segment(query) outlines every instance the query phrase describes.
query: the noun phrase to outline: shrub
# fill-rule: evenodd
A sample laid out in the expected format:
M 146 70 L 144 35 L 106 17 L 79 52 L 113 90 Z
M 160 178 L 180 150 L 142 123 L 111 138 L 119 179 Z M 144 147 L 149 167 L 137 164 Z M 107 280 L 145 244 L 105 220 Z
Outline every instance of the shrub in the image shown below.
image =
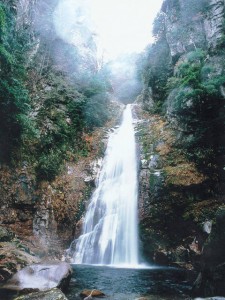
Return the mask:
M 60 150 L 55 149 L 51 149 L 48 153 L 42 153 L 39 159 L 39 160 L 38 164 L 36 168 L 37 176 L 38 180 L 48 180 L 50 181 L 54 179 L 55 177 L 60 171 L 62 167 L 62 156 Z
M 25 88 L 24 77 L 25 72 L 24 65 L 25 58 L 24 57 L 25 53 L 22 52 L 17 36 L 13 34 L 15 27 L 15 17 L 5 4 L 0 4 L 0 80 L 0 138 L 2 142 L 0 148 L 0 161 L 11 161 L 13 150 L 21 146 L 23 141 L 22 136 L 25 132 L 28 136 L 31 126 L 27 121 L 30 108 L 30 101 L 27 89 Z
M 173 77 L 168 81 L 167 86 L 169 93 L 166 103 L 166 108 L 167 112 L 178 120 L 179 124 L 183 129 L 182 138 L 182 142 L 180 146 L 186 149 L 186 154 L 188 158 L 195 161 L 199 167 L 204 168 L 206 172 L 216 165 L 215 158 L 219 153 L 223 147 L 218 146 L 221 142 L 218 134 L 224 127 L 223 119 L 225 114 L 223 104 L 223 98 L 220 89 L 225 82 L 225 76 L 216 74 L 211 66 L 205 65 L 204 59 L 205 53 L 199 49 L 188 54 L 186 61 L 178 66 L 177 77 Z

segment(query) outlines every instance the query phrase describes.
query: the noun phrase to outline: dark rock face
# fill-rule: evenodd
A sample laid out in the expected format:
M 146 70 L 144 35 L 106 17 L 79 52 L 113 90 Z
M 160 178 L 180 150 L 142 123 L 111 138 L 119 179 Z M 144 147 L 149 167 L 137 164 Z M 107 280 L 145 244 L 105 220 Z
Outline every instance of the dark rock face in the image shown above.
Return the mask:
M 148 95 L 149 102 L 142 96 L 142 107 L 145 113 L 140 113 L 140 119 L 144 116 L 145 122 L 139 124 L 137 135 L 140 144 L 141 160 L 139 179 L 140 184 L 139 193 L 140 234 L 142 250 L 147 257 L 160 263 L 164 260 L 166 264 L 174 264 L 198 270 L 202 268 L 201 260 L 204 255 L 208 256 L 207 260 L 215 259 L 211 248 L 204 244 L 208 238 L 210 231 L 206 224 L 215 222 L 215 212 L 224 204 L 225 178 L 225 173 L 223 168 L 225 164 L 224 112 L 224 85 L 225 79 L 224 38 L 225 2 L 220 0 L 164 0 L 160 14 L 155 21 L 156 42 L 149 50 L 146 63 L 149 67 L 144 75 L 144 85 L 143 94 Z M 222 256 L 218 249 L 215 256 Z M 217 249 L 224 248 L 218 242 Z M 163 51 L 167 46 L 169 51 Z M 214 93 L 210 88 L 214 86 Z M 146 111 L 150 111 L 148 117 Z M 163 255 L 167 256 L 161 259 Z
M 47 263 L 35 264 L 31 265 L 21 270 L 14 275 L 2 288 L 3 290 L 20 292 L 25 293 L 29 290 L 29 292 L 38 290 L 43 291 L 57 287 L 63 290 L 66 290 L 69 284 L 72 274 L 72 270 L 69 264 L 62 262 L 45 262 Z
M 136 105 L 136 111 L 140 119 L 145 118 L 137 124 L 137 131 L 136 135 L 140 145 L 139 193 L 139 211 L 140 229 L 141 249 L 145 258 L 157 264 L 161 264 L 169 265 L 175 263 L 180 266 L 185 266 L 189 269 L 193 268 L 193 265 L 199 265 L 199 256 L 203 243 L 209 234 L 203 232 L 203 228 L 200 222 L 204 221 L 204 215 L 201 210 L 200 216 L 198 216 L 201 220 L 197 227 L 197 222 L 192 221 L 188 214 L 193 214 L 193 205 L 195 201 L 190 200 L 200 193 L 201 185 L 205 183 L 205 175 L 198 171 L 194 164 L 189 162 L 174 146 L 176 138 L 176 133 L 169 127 L 167 122 L 161 117 L 154 115 L 146 117 L 141 111 L 140 106 Z
M 225 294 L 224 285 L 225 287 L 225 224 L 225 209 L 221 209 L 217 211 L 216 219 L 216 223 L 204 247 L 202 252 L 201 263 L 201 270 L 196 281 L 194 285 L 193 290 L 194 295 L 205 296 L 210 296 L 217 295 L 224 296 Z
M 161 265 L 165 266 L 169 264 L 169 259 L 167 255 L 167 253 L 165 253 L 162 251 L 156 251 L 154 254 L 153 260 L 154 258 L 154 263 L 158 264 L 156 265 Z
M 67 300 L 66 296 L 58 289 L 56 288 L 49 290 L 48 291 L 32 293 L 27 295 L 21 296 L 14 299 L 16 300 Z

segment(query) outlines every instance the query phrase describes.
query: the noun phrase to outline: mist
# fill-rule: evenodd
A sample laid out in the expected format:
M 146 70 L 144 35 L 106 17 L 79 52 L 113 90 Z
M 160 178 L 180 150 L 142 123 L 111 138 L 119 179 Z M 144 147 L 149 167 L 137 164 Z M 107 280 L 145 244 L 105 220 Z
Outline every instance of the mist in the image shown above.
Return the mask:
M 104 68 L 107 70 L 110 75 L 110 80 L 114 97 L 122 103 L 126 104 L 134 102 L 136 98 L 140 93 L 142 89 L 142 84 L 140 79 L 138 75 L 138 68 L 137 64 L 139 59 L 140 59 L 140 55 L 136 54 L 128 54 L 126 55 L 122 55 L 116 59 L 106 64 Z
M 80 43 L 84 39 L 88 39 L 88 35 L 80 37 L 75 28 L 79 25 L 84 25 L 91 30 L 91 32 L 96 38 L 97 46 L 105 60 L 112 60 L 123 54 L 130 53 L 140 53 L 149 43 L 153 42 L 152 31 L 152 25 L 153 21 L 161 7 L 163 0 L 156 1 L 154 0 L 113 0 L 115 1 L 108 0 L 104 1 L 100 0 L 60 0 L 54 14 L 54 22 L 57 33 L 62 38 L 71 43 Z
M 142 87 L 137 74 L 137 61 L 139 54 L 144 51 L 145 47 L 153 41 L 152 32 L 152 24 L 155 17 L 160 9 L 163 0 L 158 1 L 150 0 L 126 0 L 122 1 L 116 0 L 112 1 L 92 0 L 59 0 L 53 12 L 53 25 L 56 36 L 54 49 L 52 51 L 55 60 L 60 66 L 64 66 L 64 70 L 69 74 L 73 74 L 77 81 L 81 85 L 87 83 L 88 78 L 97 73 L 102 69 L 106 70 L 110 77 L 111 90 L 116 98 L 124 103 L 133 102 L 141 91 Z

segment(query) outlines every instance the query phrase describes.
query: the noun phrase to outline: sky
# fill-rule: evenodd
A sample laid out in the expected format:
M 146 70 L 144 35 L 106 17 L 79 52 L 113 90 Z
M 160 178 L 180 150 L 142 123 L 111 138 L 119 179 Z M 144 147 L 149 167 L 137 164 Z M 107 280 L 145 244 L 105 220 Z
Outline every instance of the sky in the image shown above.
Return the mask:
M 160 10 L 163 0 L 60 0 L 58 7 L 55 13 L 55 25 L 60 35 L 69 42 L 72 38 L 72 28 L 76 22 L 88 22 L 90 27 L 92 28 L 96 35 L 98 42 L 106 60 L 113 59 L 122 54 L 135 52 L 140 53 L 149 44 L 153 42 L 152 32 L 152 24 L 155 17 Z M 81 11 L 82 13 L 78 15 L 77 11 Z M 76 39 L 74 36 L 74 43 Z
M 102 46 L 105 50 L 105 55 L 114 58 L 119 55 L 125 53 L 140 52 L 149 44 L 153 42 L 152 32 L 152 23 L 157 14 L 160 10 L 163 0 L 93 0 L 90 2 L 91 16 L 96 27 L 96 31 L 102 44 Z

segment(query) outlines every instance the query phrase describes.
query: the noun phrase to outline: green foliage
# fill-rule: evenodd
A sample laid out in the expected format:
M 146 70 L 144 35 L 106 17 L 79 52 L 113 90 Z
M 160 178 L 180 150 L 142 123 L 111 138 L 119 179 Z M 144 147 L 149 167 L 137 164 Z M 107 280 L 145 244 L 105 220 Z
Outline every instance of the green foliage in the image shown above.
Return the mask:
M 167 95 L 167 89 L 166 87 L 168 78 L 171 74 L 171 63 L 168 45 L 164 39 L 160 39 L 153 45 L 147 50 L 148 54 L 146 60 L 146 64 L 143 71 L 143 77 L 146 85 L 151 87 L 154 100 L 155 104 L 153 111 L 158 113 L 162 112 L 162 107 Z
M 77 64 L 76 48 L 66 44 L 59 40 L 55 41 L 54 47 L 61 50 L 60 54 L 64 53 L 65 55 L 59 55 L 57 62 L 62 65 L 62 72 L 52 71 L 50 67 L 44 69 L 45 78 L 40 80 L 41 84 L 34 82 L 40 93 L 38 100 L 32 95 L 32 102 L 29 96 L 26 73 L 27 73 L 27 52 L 33 46 L 28 24 L 21 30 L 16 27 L 16 11 L 12 10 L 10 5 L 0 3 L 0 137 L 1 141 L 0 150 L 0 160 L 4 162 L 11 162 L 23 158 L 35 164 L 38 180 L 52 180 L 60 171 L 65 160 L 76 160 L 78 155 L 87 155 L 87 147 L 83 138 L 83 134 L 92 130 L 96 127 L 104 125 L 109 116 L 107 91 L 108 85 L 105 74 L 96 74 L 89 70 L 73 74 Z M 34 69 L 39 62 L 37 57 L 37 62 L 32 62 Z M 72 74 L 70 78 L 66 77 L 66 71 Z M 49 89 L 43 90 L 45 84 L 49 84 Z M 69 58 L 74 61 L 69 65 Z M 36 111 L 32 113 L 34 106 Z
M 38 164 L 36 169 L 37 173 L 37 176 L 39 180 L 53 180 L 55 176 L 59 173 L 62 167 L 62 159 L 60 150 L 54 149 L 52 149 L 48 152 L 50 153 L 42 153 L 40 157 L 39 158 Z
M 201 80 L 201 70 L 203 66 L 203 61 L 205 57 L 205 52 L 200 49 L 196 49 L 196 51 L 189 52 L 187 56 L 186 61 L 179 65 L 178 72 L 178 77 L 180 77 L 180 84 L 184 86 L 188 86 L 189 85 L 197 88 L 199 83 Z
M 202 63 L 206 56 L 206 52 L 199 48 L 198 48 L 196 49 L 194 50 L 196 51 L 192 51 L 187 54 L 187 59 L 189 63 Z
M 6 19 L 5 8 L 2 3 L 0 6 L 0 40 L 2 43 L 3 36 L 5 31 L 6 23 Z
M 7 65 L 13 64 L 14 62 L 13 56 L 9 53 L 3 45 L 0 45 L 0 50 L 1 64 L 6 66 Z
M 83 199 L 79 201 L 77 207 L 77 209 L 75 217 L 75 221 L 76 223 L 80 220 L 81 220 L 82 217 L 85 212 L 85 202 Z M 90 196 L 90 193 L 86 193 Z
M 172 77 L 168 82 L 167 87 L 169 90 L 169 96 L 166 105 L 172 115 L 174 115 L 181 125 L 185 130 L 183 134 L 182 147 L 186 148 L 186 154 L 190 159 L 195 161 L 199 167 L 204 168 L 205 170 L 209 169 L 211 173 L 213 172 L 210 168 L 216 164 L 213 161 L 220 150 L 217 145 L 217 139 L 218 133 L 224 126 L 223 117 L 224 119 L 224 112 L 223 99 L 220 90 L 221 86 L 225 84 L 225 76 L 218 76 L 212 67 L 205 64 L 205 53 L 199 49 L 188 54 L 185 62 L 181 63 L 178 67 L 177 77 Z
M 96 74 L 98 75 L 93 76 L 89 82 L 88 83 L 88 87 L 85 88 L 82 92 L 86 98 L 85 97 L 85 102 L 83 107 L 82 109 L 84 121 L 85 127 L 86 125 L 87 130 L 90 130 L 96 127 L 100 127 L 103 126 L 108 119 L 109 117 L 108 102 L 109 102 L 107 90 L 108 87 L 106 82 L 104 78 L 105 77 L 100 74 Z
M 58 175 L 65 160 L 76 160 L 78 155 L 86 156 L 88 151 L 85 142 L 82 137 L 84 132 L 91 131 L 96 127 L 104 125 L 108 118 L 108 102 L 106 86 L 104 81 L 101 82 L 100 78 L 96 75 L 88 79 L 85 86 L 79 89 L 79 93 L 76 87 L 67 81 L 67 78 L 62 75 L 53 73 L 49 76 L 51 79 L 51 89 L 46 96 L 45 100 L 37 116 L 37 126 L 42 130 L 36 146 L 36 155 L 37 165 L 36 169 L 39 180 L 51 180 Z
M 108 112 L 107 108 L 107 104 L 108 100 L 106 94 L 102 93 L 103 94 L 98 94 L 91 98 L 87 99 L 87 100 L 84 106 L 84 117 L 85 123 L 87 127 L 90 131 L 93 127 L 99 127 L 103 126 L 108 119 L 109 112 Z
M 28 92 L 25 87 L 24 80 L 24 76 L 25 71 L 23 66 L 25 59 L 24 54 L 20 50 L 19 42 L 13 33 L 15 29 L 15 17 L 5 5 L 0 4 L 0 60 L 0 138 L 2 142 L 0 148 L 0 161 L 7 161 L 11 159 L 13 150 L 22 144 L 22 136 L 25 132 L 28 133 L 27 121 L 30 107 L 29 104 L 29 99 Z

